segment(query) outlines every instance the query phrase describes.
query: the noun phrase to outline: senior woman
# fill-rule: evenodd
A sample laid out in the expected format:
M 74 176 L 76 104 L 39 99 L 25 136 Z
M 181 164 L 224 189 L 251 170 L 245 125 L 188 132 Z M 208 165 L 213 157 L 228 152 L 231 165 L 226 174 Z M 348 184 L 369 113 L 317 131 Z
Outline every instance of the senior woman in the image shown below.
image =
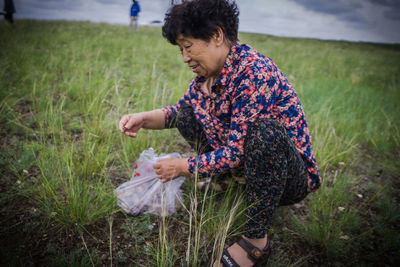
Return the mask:
M 173 106 L 146 112 L 124 115 L 119 124 L 120 131 L 129 137 L 135 137 L 140 128 L 157 129 L 177 127 L 181 134 L 191 145 L 198 152 L 198 156 L 180 159 L 164 159 L 153 165 L 159 178 L 163 183 L 182 175 L 205 177 L 218 176 L 225 173 L 245 176 L 245 188 L 248 207 L 246 211 L 247 223 L 239 240 L 224 251 L 221 261 L 226 266 L 251 266 L 266 262 L 269 255 L 267 232 L 270 228 L 271 220 L 278 206 L 292 204 L 300 201 L 320 186 L 320 179 L 318 167 L 312 151 L 311 138 L 300 101 L 291 84 L 271 59 L 259 53 L 247 44 L 238 44 L 238 8 L 234 1 L 224 0 L 191 0 L 174 6 L 167 12 L 162 30 L 163 35 L 171 44 L 179 46 L 184 62 L 196 75 L 181 99 Z

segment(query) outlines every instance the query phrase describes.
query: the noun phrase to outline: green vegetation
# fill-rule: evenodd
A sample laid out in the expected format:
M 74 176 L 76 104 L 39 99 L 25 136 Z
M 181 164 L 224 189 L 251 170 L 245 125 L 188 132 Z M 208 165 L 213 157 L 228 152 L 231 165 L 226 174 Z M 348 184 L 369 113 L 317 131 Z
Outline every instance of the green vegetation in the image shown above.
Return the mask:
M 136 35 L 129 32 L 128 27 L 84 22 L 31 21 L 23 19 L 13 26 L 0 22 L 0 132 L 2 141 L 0 147 L 0 213 L 2 228 L 0 232 L 0 263 L 13 266 L 26 265 L 65 266 L 129 265 L 138 266 L 204 266 L 219 254 L 224 245 L 241 232 L 246 207 L 242 187 L 232 182 L 220 193 L 212 187 L 199 191 L 192 180 L 183 184 L 184 205 L 175 215 L 164 218 L 151 215 L 129 216 L 119 210 L 113 192 L 116 186 L 130 179 L 132 167 L 140 152 L 152 146 L 157 152 L 192 153 L 176 130 L 154 131 L 142 130 L 136 140 L 130 139 L 117 132 L 117 123 L 123 114 L 161 107 L 175 103 L 186 89 L 193 75 L 182 62 L 178 49 L 162 39 L 160 28 L 141 28 Z M 399 179 L 400 175 L 400 45 L 390 45 L 284 38 L 242 33 L 239 38 L 273 59 L 294 85 L 304 107 L 313 139 L 313 147 L 324 181 L 322 187 L 301 203 L 278 209 L 271 233 L 273 253 L 268 266 L 365 266 L 370 265 L 393 266 L 399 261 L 400 237 Z

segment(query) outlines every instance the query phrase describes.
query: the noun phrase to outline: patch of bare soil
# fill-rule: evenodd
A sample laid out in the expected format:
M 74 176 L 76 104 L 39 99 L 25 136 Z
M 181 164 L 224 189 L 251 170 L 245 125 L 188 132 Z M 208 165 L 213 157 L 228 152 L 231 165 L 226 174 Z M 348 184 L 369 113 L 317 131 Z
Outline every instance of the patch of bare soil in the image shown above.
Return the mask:
M 26 197 L 19 195 L 17 191 L 12 187 L 17 185 L 17 178 L 2 167 L 0 171 L 8 179 L 1 179 L 1 189 L 2 187 L 0 206 L 0 223 L 2 226 L 0 232 L 0 249 L 1 253 L 0 260 L 0 265 L 5 266 L 2 264 L 19 265 L 25 262 L 30 262 L 28 258 L 36 256 L 37 248 L 41 248 L 40 225 L 40 220 L 37 220 L 36 215 L 37 210 L 29 201 Z
M 68 257 L 73 252 L 80 257 L 91 258 L 95 266 L 110 266 L 111 258 L 116 266 L 148 266 L 145 259 L 132 258 L 130 255 L 136 255 L 135 249 L 138 249 L 132 241 L 132 236 L 128 234 L 127 229 L 122 226 L 126 224 L 127 216 L 120 212 L 116 213 L 108 218 L 103 218 L 93 225 L 88 226 L 84 229 L 70 229 L 63 227 L 41 214 L 38 208 L 26 197 L 14 194 L 6 200 L 2 198 L 0 210 L 0 222 L 2 226 L 0 233 L 0 266 L 20 266 L 24 265 L 33 266 L 52 266 L 57 258 L 65 257 L 63 264 L 67 265 L 69 260 Z M 154 229 L 153 235 L 156 241 L 158 237 L 157 229 Z M 10 191 L 7 193 L 11 194 L 14 192 Z M 110 235 L 111 237 L 111 248 L 110 245 Z M 149 242 L 152 237 L 148 237 Z M 110 224 L 111 226 L 111 236 L 110 233 Z M 136 225 L 130 225 L 132 228 Z M 88 251 L 92 254 L 89 256 Z

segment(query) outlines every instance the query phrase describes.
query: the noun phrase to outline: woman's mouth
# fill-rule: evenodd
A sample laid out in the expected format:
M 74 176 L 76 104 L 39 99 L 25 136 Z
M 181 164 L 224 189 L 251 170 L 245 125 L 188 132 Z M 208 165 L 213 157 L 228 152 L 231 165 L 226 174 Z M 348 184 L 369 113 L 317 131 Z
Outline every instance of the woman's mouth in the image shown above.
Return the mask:
M 192 66 L 191 67 L 191 68 L 194 73 L 198 73 L 199 69 L 199 64 L 196 65 Z

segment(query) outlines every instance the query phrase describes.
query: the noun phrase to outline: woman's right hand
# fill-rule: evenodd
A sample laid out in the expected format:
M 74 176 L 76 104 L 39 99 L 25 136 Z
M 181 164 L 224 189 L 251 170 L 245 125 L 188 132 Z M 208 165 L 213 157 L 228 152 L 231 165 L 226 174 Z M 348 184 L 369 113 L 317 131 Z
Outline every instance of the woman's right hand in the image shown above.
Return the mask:
M 127 136 L 134 138 L 137 136 L 137 132 L 143 127 L 144 123 L 144 116 L 139 113 L 134 113 L 132 114 L 128 114 L 123 116 L 120 121 L 119 124 L 119 130 L 124 134 Z

